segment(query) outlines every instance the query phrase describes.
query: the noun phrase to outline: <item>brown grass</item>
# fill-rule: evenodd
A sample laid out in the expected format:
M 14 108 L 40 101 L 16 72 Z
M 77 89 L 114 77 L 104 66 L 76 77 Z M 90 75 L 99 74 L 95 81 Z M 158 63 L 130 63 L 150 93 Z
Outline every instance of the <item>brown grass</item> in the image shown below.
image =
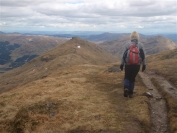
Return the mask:
M 89 132 L 97 133 L 98 132 L 118 132 L 125 133 L 129 132 L 134 133 L 145 133 L 149 131 L 150 123 L 148 105 L 148 98 L 141 95 L 146 91 L 146 89 L 138 77 L 135 90 L 135 97 L 131 99 L 123 97 L 123 72 L 110 72 L 106 71 L 113 65 L 109 66 L 81 65 L 80 66 L 75 66 L 62 70 L 58 70 L 44 78 L 32 82 L 22 86 L 17 87 L 16 89 L 9 92 L 4 93 L 0 95 L 0 132 L 22 132 L 26 133 L 31 132 L 39 132 L 43 133 L 54 132 L 68 133 Z M 118 67 L 118 65 L 114 65 L 113 67 Z
M 155 73 L 164 77 L 173 84 L 177 87 L 177 70 L 176 72 L 177 64 L 177 49 L 170 51 L 166 51 L 162 53 L 150 56 L 147 59 L 147 65 L 148 63 L 147 69 L 151 71 L 154 71 Z

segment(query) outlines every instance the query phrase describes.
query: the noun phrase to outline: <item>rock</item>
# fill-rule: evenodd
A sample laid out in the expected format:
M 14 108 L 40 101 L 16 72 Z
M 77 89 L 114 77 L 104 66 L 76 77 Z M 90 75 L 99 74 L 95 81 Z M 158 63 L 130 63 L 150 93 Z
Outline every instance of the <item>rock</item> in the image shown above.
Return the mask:
M 55 113 L 50 113 L 49 117 L 50 115 L 50 118 L 55 116 Z
M 96 115 L 95 118 L 96 120 L 100 120 L 100 115 Z
M 171 87 L 170 89 L 169 87 L 169 90 L 173 90 L 175 89 Z
M 141 95 L 146 96 L 148 96 L 146 97 L 152 98 L 153 96 L 150 92 L 146 92 Z
M 164 98 L 161 97 L 156 97 L 156 100 L 160 100 Z

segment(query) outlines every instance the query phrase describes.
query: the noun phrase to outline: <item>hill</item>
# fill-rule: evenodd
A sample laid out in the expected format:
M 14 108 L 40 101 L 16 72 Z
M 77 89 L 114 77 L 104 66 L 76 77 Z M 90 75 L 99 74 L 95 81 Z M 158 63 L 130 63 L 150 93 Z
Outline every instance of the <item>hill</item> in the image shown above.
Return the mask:
M 173 41 L 177 44 L 177 33 L 175 34 L 166 34 L 162 35 L 164 36 L 171 39 Z
M 177 48 L 176 44 L 171 40 L 165 37 L 161 36 L 154 36 L 156 37 L 151 37 L 145 38 L 147 37 L 141 38 L 140 36 L 140 42 L 142 42 L 147 55 L 153 54 L 168 50 L 172 50 L 176 48 Z M 104 42 L 99 44 L 99 46 L 106 50 L 106 51 L 119 58 L 121 57 L 122 53 L 122 52 L 124 49 L 124 45 L 128 42 L 130 41 L 129 36 L 125 35 L 127 36 L 123 36 L 115 40 L 107 41 Z
M 108 54 L 107 52 L 100 48 L 96 45 L 88 41 L 78 38 L 72 38 L 72 39 L 63 44 L 62 44 L 58 46 L 52 50 L 46 52 L 33 60 L 30 61 L 23 66 L 8 72 L 7 72 L 0 77 L 1 82 L 0 85 L 1 86 L 0 93 L 7 91 L 20 85 L 23 85 L 29 82 L 34 81 L 38 79 L 46 77 L 51 73 L 58 69 L 61 69 L 75 65 L 81 65 L 85 64 L 100 65 L 108 64 L 114 62 L 116 62 L 116 58 Z M 81 48 L 77 48 L 78 45 Z M 27 77 L 24 75 L 28 75 Z
M 122 85 L 123 73 L 119 71 L 119 64 L 111 64 L 118 60 L 93 43 L 79 38 L 73 38 L 65 43 L 64 43 L 49 51 L 44 53 L 20 67 L 12 70 L 0 76 L 0 84 L 1 88 L 0 101 L 0 132 L 12 132 L 16 133 L 23 132 L 50 132 L 54 133 L 56 132 L 67 133 L 90 132 L 94 133 L 115 132 L 120 132 L 125 133 L 133 131 L 132 133 L 143 132 L 148 132 L 150 125 L 148 107 L 148 98 L 142 95 L 145 91 L 144 85 L 140 82 L 137 82 L 136 93 L 137 98 L 130 100 L 123 98 Z
M 143 41 L 145 49 L 147 54 L 153 54 L 161 52 L 168 50 L 172 50 L 176 48 L 177 48 L 176 44 L 171 40 L 165 37 L 161 36 L 157 36 L 149 38 L 144 42 Z
M 48 50 L 55 47 L 60 44 L 66 41 L 68 39 L 60 38 L 45 36 L 32 36 L 17 34 L 4 34 L 0 36 L 0 55 L 1 53 L 0 60 L 0 67 L 1 69 L 14 68 L 22 65 L 35 57 Z
M 129 36 L 125 35 L 127 36 L 123 36 L 115 40 L 106 41 L 102 43 L 98 44 L 98 45 L 104 49 L 109 53 L 119 58 L 121 58 L 122 53 L 124 49 L 124 45 L 128 42 L 129 42 Z
M 93 133 L 115 133 L 119 132 L 124 133 L 137 133 L 139 132 L 144 133 L 157 131 L 170 132 L 176 132 L 176 107 L 174 101 L 171 107 L 168 105 L 170 112 L 165 114 L 156 110 L 157 108 L 161 111 L 163 108 L 161 103 L 164 98 L 156 96 L 149 98 L 145 95 L 148 90 L 138 75 L 137 78 L 134 94 L 134 98 L 128 99 L 123 97 L 123 86 L 124 72 L 119 70 L 119 63 L 113 63 L 118 60 L 110 55 L 101 48 L 91 42 L 78 38 L 72 38 L 72 39 L 41 55 L 30 61 L 26 64 L 18 68 L 12 70 L 0 76 L 0 87 L 3 87 L 0 96 L 0 132 L 6 133 L 11 132 L 17 133 L 22 132 L 32 132 L 36 133 L 49 132 L 53 133 L 57 132 L 66 133 L 84 133 L 88 132 Z M 176 50 L 160 55 L 152 55 L 155 59 L 151 61 L 154 61 L 161 59 L 176 59 Z M 158 114 L 161 113 L 163 118 L 168 119 L 169 123 L 163 124 Z M 153 122 L 150 113 L 155 114 L 156 118 Z M 148 58 L 148 70 L 151 62 Z M 159 126 L 153 125 L 154 121 Z M 163 128 L 168 126 L 170 128 Z M 154 103 L 152 108 L 152 103 Z
M 108 132 L 115 133 L 120 132 L 125 133 L 129 132 L 133 133 L 142 132 L 148 132 L 150 128 L 149 112 L 148 104 L 148 98 L 142 95 L 146 90 L 141 82 L 137 82 L 136 93 L 136 98 L 130 100 L 123 98 L 122 85 L 123 73 L 119 72 L 108 72 L 108 68 L 116 68 L 118 64 L 114 66 L 104 65 L 94 65 L 86 64 L 84 65 L 77 65 L 60 69 L 53 70 L 54 72 L 44 78 L 36 80 L 22 86 L 19 86 L 15 89 L 0 95 L 0 110 L 1 114 L 0 121 L 0 131 L 5 133 L 12 132 L 16 133 L 23 132 L 28 132 L 39 133 L 46 132 L 57 133 L 55 132 L 64 133 L 84 133 L 88 132 L 93 133 L 103 133 Z

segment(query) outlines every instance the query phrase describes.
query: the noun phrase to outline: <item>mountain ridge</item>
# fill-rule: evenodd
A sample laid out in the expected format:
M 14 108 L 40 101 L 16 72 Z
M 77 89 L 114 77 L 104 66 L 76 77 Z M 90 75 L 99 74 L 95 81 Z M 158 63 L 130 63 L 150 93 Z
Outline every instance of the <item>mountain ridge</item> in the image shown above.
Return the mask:
M 10 71 L 0 76 L 0 88 L 1 92 L 0 103 L 0 132 L 32 132 L 36 133 L 41 132 L 46 132 L 57 133 L 55 132 L 78 133 L 84 132 L 99 133 L 108 132 L 112 133 L 121 132 L 125 133 L 150 132 L 152 126 L 152 122 L 150 114 L 156 112 L 149 103 L 151 99 L 161 104 L 161 97 L 156 97 L 156 96 L 149 98 L 145 95 L 148 90 L 144 85 L 141 78 L 137 76 L 136 84 L 134 94 L 134 98 L 128 99 L 123 97 L 123 86 L 124 72 L 120 71 L 118 60 L 97 45 L 86 40 L 74 37 L 72 39 L 42 54 L 20 67 Z M 176 59 L 176 50 L 170 50 L 156 55 L 150 55 L 147 60 L 147 68 L 145 72 L 147 72 L 152 69 L 153 74 L 157 74 L 158 70 L 172 73 L 169 77 L 177 78 L 172 76 L 176 69 L 177 62 L 173 65 L 168 65 L 175 63 L 171 60 Z M 168 124 L 170 129 L 165 131 L 176 131 L 176 102 L 170 105 L 169 122 Z M 169 62 L 164 65 L 158 62 L 163 62 L 165 59 Z M 121 40 L 123 44 L 127 39 L 126 37 Z M 153 131 L 159 130 L 159 127 L 155 127 Z M 171 91 L 175 88 L 169 88 Z
M 147 55 L 154 54 L 168 50 L 172 50 L 176 48 L 177 48 L 177 46 L 172 40 L 162 36 L 156 36 L 154 37 L 149 37 L 145 39 L 140 37 L 140 39 L 139 41 L 143 43 L 144 48 Z M 119 58 L 121 58 L 122 54 L 122 52 L 124 49 L 124 45 L 129 42 L 130 42 L 130 37 L 126 35 L 127 36 L 122 36 L 122 37 L 115 40 L 108 41 L 102 42 L 104 43 L 99 43 L 99 46 L 106 50 L 106 51 Z
M 54 70 L 58 69 L 62 69 L 76 65 L 90 64 L 91 65 L 103 65 L 111 63 L 118 61 L 116 58 L 109 54 L 101 48 L 99 47 L 95 44 L 91 42 L 87 41 L 83 39 L 77 38 L 76 39 L 75 37 L 70 40 L 56 47 L 55 48 L 44 53 L 39 56 L 28 62 L 24 65 L 20 67 L 0 75 L 0 80 L 2 81 L 0 84 L 1 88 L 0 93 L 5 92 L 3 91 L 9 90 L 16 87 L 16 86 L 21 84 L 25 84 L 34 80 L 47 77 L 49 74 L 55 72 Z M 29 75 L 28 76 L 24 79 L 25 75 Z
M 12 68 L 20 66 L 30 59 L 31 59 L 52 48 L 68 40 L 68 39 L 63 38 L 59 38 L 46 36 L 32 36 L 17 34 L 5 34 L 0 36 L 0 55 L 1 53 L 0 62 L 0 68 L 4 69 L 8 68 Z M 13 46 L 13 50 L 12 48 Z

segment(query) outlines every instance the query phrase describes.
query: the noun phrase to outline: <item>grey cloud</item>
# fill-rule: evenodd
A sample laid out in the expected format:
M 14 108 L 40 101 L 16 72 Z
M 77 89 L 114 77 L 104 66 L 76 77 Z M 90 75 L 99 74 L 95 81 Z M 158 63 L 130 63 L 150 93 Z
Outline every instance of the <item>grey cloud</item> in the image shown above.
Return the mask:
M 12 0 L 1 0 L 0 3 L 1 6 L 12 7 L 22 7 L 27 6 L 33 3 L 33 1 L 29 0 L 25 0 L 21 1 L 23 0 L 18 1 Z
M 106 16 L 133 16 L 146 17 L 155 16 L 170 15 L 175 13 L 177 9 L 177 6 L 173 5 L 174 6 L 170 6 L 175 3 L 173 2 L 163 5 L 159 5 L 155 3 L 153 3 L 153 5 L 151 0 L 151 6 L 139 6 L 142 5 L 145 3 L 150 3 L 149 1 L 145 1 L 147 2 L 139 2 L 139 5 L 134 4 L 134 6 L 133 7 L 129 6 L 133 4 L 129 3 L 130 5 L 127 4 L 127 5 L 122 6 L 118 4 L 113 5 L 114 4 L 110 5 L 111 6 L 112 6 L 111 9 L 108 5 L 99 3 L 91 3 L 83 4 L 85 3 L 77 4 L 65 4 L 59 3 L 53 6 L 49 4 L 41 4 L 40 6 L 36 7 L 36 11 L 42 14 L 48 15 L 51 16 L 51 15 L 56 16 L 79 17 L 77 18 L 90 18 Z
M 0 13 L 1 14 L 0 19 L 0 25 L 6 24 L 6 26 L 9 25 L 16 26 L 20 25 L 27 26 L 41 26 L 50 27 L 54 26 L 58 27 L 77 26 L 86 26 L 109 27 L 121 27 L 131 27 L 132 24 L 134 28 L 135 27 L 151 27 L 156 24 L 161 26 L 166 24 L 174 25 L 176 21 L 175 17 L 177 9 L 177 5 L 175 5 L 175 1 L 166 2 L 162 1 L 159 3 L 155 0 L 155 2 L 151 0 L 142 1 L 136 2 L 128 1 L 124 1 L 104 2 L 104 0 L 100 2 L 92 2 L 84 3 L 83 1 L 72 3 L 66 3 L 68 2 L 63 3 L 64 0 L 57 0 L 49 2 L 48 0 L 38 0 L 31 2 L 31 0 L 24 0 L 17 3 L 15 0 L 1 0 L 0 4 L 1 8 Z M 71 0 L 66 0 L 68 1 L 73 1 Z
M 134 0 L 129 2 L 130 8 L 132 6 L 139 7 L 143 6 L 144 7 L 151 6 L 157 3 L 155 2 L 157 1 L 153 1 L 153 2 L 150 0 L 140 0 L 142 1 L 138 0 Z
M 14 17 L 12 18 L 17 17 L 21 17 L 19 18 L 24 17 L 26 17 L 30 15 L 32 15 L 32 11 L 28 9 L 20 7 L 20 8 L 9 7 L 7 8 L 2 8 L 0 12 L 1 12 L 1 19 L 3 19 L 7 17 Z

